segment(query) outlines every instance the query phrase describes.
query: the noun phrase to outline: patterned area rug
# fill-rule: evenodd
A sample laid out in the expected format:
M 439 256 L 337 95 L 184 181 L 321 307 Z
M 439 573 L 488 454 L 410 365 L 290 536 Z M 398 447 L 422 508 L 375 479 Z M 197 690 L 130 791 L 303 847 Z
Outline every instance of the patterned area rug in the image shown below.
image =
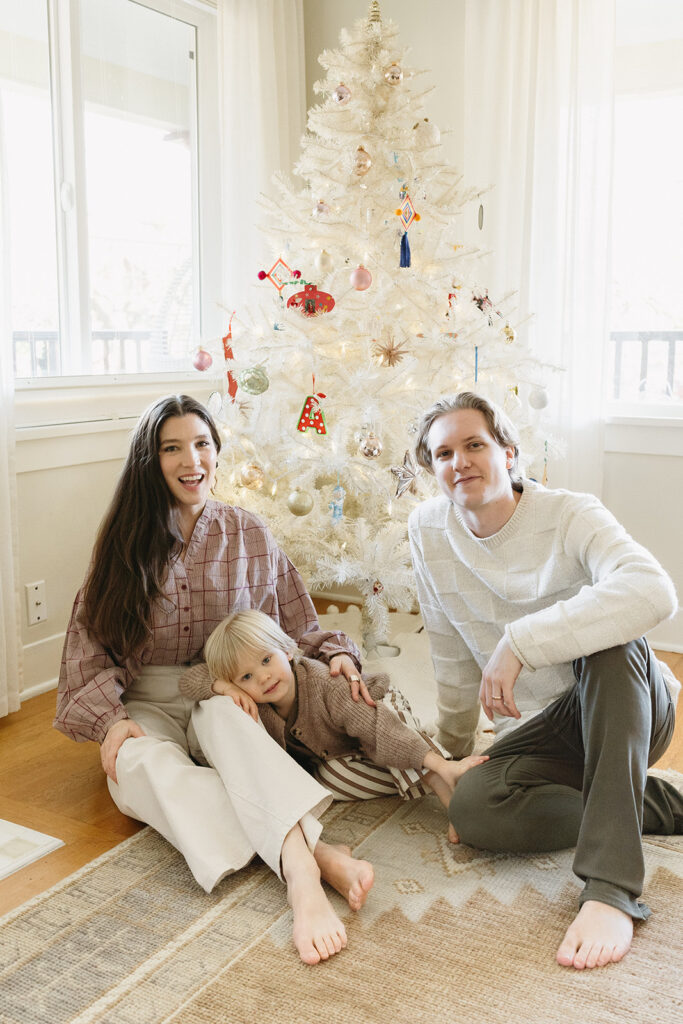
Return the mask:
M 565 1024 L 569 1020 L 590 1024 L 678 1024 L 683 1018 L 683 949 L 679 938 L 683 913 L 683 837 L 646 840 L 646 895 L 654 915 L 637 931 L 633 949 L 621 964 L 597 971 L 578 973 L 558 967 L 553 954 L 574 914 L 579 885 L 571 873 L 571 852 L 525 857 L 486 854 L 446 843 L 444 813 L 433 797 L 405 805 L 393 797 L 359 803 L 334 805 L 326 816 L 326 837 L 345 842 L 376 865 L 377 881 L 365 908 L 354 916 L 335 893 L 332 898 L 347 926 L 350 947 L 326 963 L 310 968 L 300 964 L 290 940 L 291 916 L 282 886 L 259 861 L 226 880 L 208 897 L 195 885 L 179 855 L 148 828 L 0 921 L 0 1021 L 4 1024 L 156 1024 L 168 1020 L 183 1024 L 315 1024 L 528 1024 Z

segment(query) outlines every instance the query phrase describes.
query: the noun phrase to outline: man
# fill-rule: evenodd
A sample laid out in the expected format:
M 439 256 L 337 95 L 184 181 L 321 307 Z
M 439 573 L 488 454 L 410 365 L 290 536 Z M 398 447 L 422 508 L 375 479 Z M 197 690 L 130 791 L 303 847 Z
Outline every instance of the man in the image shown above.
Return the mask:
M 448 809 L 454 837 L 479 848 L 517 852 L 576 847 L 574 871 L 585 883 L 578 914 L 557 951 L 558 963 L 580 969 L 619 961 L 630 948 L 634 920 L 645 920 L 651 911 L 640 901 L 644 872 L 641 832 L 683 833 L 683 799 L 673 786 L 647 774 L 647 766 L 661 757 L 673 733 L 678 684 L 668 669 L 657 662 L 642 635 L 676 610 L 674 585 L 654 558 L 633 540 L 594 496 L 544 488 L 518 475 L 518 442 L 513 426 L 500 411 L 478 395 L 466 392 L 438 401 L 422 418 L 416 446 L 417 461 L 436 476 L 443 495 L 424 502 L 410 514 L 409 533 L 422 613 L 429 635 L 438 688 L 440 741 L 458 758 L 472 751 L 480 703 L 500 738 L 487 750 L 490 760 L 462 777 Z

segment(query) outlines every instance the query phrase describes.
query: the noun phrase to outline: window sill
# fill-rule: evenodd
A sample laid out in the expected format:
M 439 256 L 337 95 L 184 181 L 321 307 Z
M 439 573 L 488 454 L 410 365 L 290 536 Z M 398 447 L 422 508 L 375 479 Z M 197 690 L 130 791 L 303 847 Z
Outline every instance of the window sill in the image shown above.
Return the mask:
M 27 431 L 40 430 L 44 437 L 43 428 L 50 428 L 53 436 L 78 432 L 87 424 L 111 424 L 111 430 L 121 426 L 121 421 L 135 420 L 146 407 L 158 398 L 171 393 L 188 393 L 205 403 L 213 391 L 222 390 L 222 377 L 216 374 L 209 376 L 193 373 L 93 376 L 16 380 L 15 385 L 15 423 L 17 440 L 28 439 Z
M 683 457 L 683 418 L 651 416 L 608 416 L 605 421 L 604 442 L 604 451 L 635 454 Z

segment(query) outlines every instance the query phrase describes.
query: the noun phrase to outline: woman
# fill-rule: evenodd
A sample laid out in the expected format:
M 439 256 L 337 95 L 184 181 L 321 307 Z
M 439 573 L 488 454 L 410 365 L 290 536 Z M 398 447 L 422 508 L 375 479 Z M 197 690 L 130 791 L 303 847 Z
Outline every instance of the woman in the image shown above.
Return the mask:
M 121 811 L 153 826 L 183 854 L 196 880 L 208 893 L 223 876 L 259 855 L 286 882 L 294 916 L 293 939 L 303 961 L 316 964 L 346 946 L 345 930 L 322 890 L 320 875 L 343 894 L 353 910 L 362 906 L 374 878 L 370 864 L 352 859 L 349 849 L 323 844 L 318 817 L 332 797 L 227 697 L 196 706 L 178 693 L 178 678 L 190 662 L 200 657 L 206 637 L 229 612 L 254 607 L 272 616 L 308 655 L 328 661 L 332 674 L 345 674 L 358 698 L 359 651 L 343 633 L 322 633 L 302 580 L 261 521 L 250 513 L 210 499 L 221 441 L 209 412 L 192 398 L 182 395 L 163 398 L 150 407 L 139 420 L 115 494 L 100 528 L 86 582 L 76 598 L 65 641 L 59 682 L 56 727 L 74 740 L 98 740 L 111 795 Z M 212 768 L 197 766 L 187 751 L 197 742 Z

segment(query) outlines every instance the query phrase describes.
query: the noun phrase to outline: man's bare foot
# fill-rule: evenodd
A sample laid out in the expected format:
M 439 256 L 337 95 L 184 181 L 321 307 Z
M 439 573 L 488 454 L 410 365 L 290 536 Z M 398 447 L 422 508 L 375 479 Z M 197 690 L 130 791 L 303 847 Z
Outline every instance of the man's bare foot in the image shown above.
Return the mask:
M 323 879 L 346 899 L 351 910 L 357 911 L 363 906 L 374 881 L 374 870 L 370 862 L 353 858 L 350 847 L 342 845 L 332 845 L 319 840 L 314 851 L 314 857 L 319 868 Z
M 561 965 L 575 968 L 579 970 L 603 966 L 620 961 L 628 951 L 631 945 L 633 930 L 632 918 L 621 910 L 594 900 L 587 900 L 582 906 L 577 916 L 569 927 L 557 952 L 557 962 Z
M 313 965 L 334 955 L 347 946 L 347 938 L 344 926 L 332 908 L 320 884 L 320 874 L 312 860 L 304 871 L 299 870 L 290 878 L 286 879 L 288 897 L 293 913 L 293 928 L 292 937 L 301 959 L 306 964 Z

